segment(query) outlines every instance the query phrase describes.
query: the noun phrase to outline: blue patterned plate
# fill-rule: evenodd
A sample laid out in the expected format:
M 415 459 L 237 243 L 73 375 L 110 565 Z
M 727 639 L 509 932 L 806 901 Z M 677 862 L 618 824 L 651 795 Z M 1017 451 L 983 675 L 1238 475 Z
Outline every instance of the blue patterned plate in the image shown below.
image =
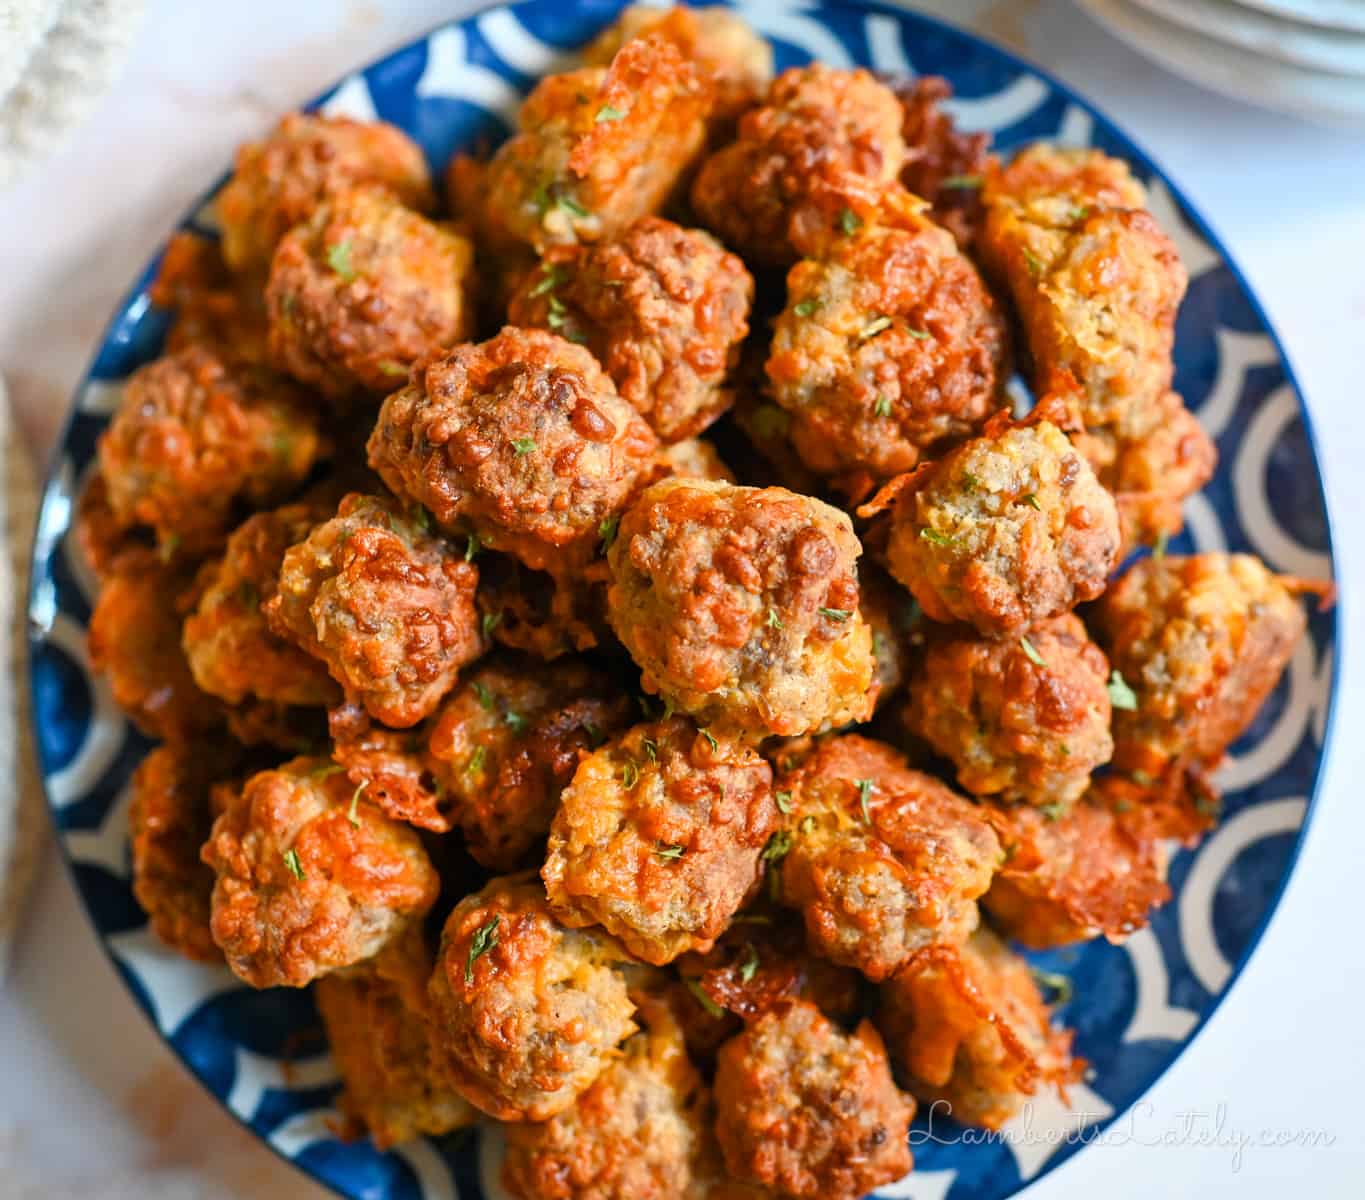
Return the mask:
M 343 1145 L 331 1133 L 336 1083 L 307 993 L 246 990 L 224 970 L 193 965 L 160 948 L 131 895 L 125 826 L 129 775 L 147 748 L 90 673 L 83 641 L 94 581 L 67 532 L 75 494 L 126 376 L 157 353 L 165 321 L 147 302 L 152 263 L 114 318 L 78 395 L 43 502 L 32 573 L 32 683 L 48 798 L 77 887 L 102 941 L 147 1015 L 206 1088 L 275 1150 L 344 1196 L 369 1200 L 496 1200 L 500 1139 L 494 1130 L 378 1153 L 366 1143 Z M 1218 1005 L 1261 934 L 1292 867 L 1319 775 L 1331 703 L 1335 619 L 1317 613 L 1280 686 L 1221 773 L 1228 792 L 1225 820 L 1204 845 L 1173 860 L 1171 903 L 1121 947 L 1102 942 L 1037 957 L 1074 981 L 1074 997 L 1061 1012 L 1093 1070 L 1072 1092 L 1070 1113 L 1056 1103 L 1034 1105 L 1028 1132 L 965 1144 L 944 1127 L 915 1126 L 917 1171 L 879 1196 L 1000 1200 L 1069 1156 L 1136 1100 L 1174 1060 Z M 1178 323 L 1176 385 L 1218 443 L 1222 466 L 1211 486 L 1187 505 L 1187 530 L 1173 548 L 1254 550 L 1280 571 L 1321 578 L 1333 573 L 1328 524 L 1306 418 L 1283 354 L 1257 302 L 1201 221 L 1150 161 L 1111 122 L 1060 84 L 985 42 L 926 18 L 875 4 L 754 2 L 738 6 L 775 43 L 779 68 L 807 61 L 946 75 L 956 89 L 955 116 L 968 129 L 990 129 L 1004 149 L 1038 138 L 1093 145 L 1128 159 L 1149 184 L 1154 212 L 1181 249 L 1192 283 Z M 324 111 L 393 121 L 421 143 L 436 168 L 458 147 L 505 131 L 521 95 L 614 17 L 621 0 L 530 0 L 447 25 L 344 79 L 317 104 Z M 185 225 L 212 231 L 204 206 Z

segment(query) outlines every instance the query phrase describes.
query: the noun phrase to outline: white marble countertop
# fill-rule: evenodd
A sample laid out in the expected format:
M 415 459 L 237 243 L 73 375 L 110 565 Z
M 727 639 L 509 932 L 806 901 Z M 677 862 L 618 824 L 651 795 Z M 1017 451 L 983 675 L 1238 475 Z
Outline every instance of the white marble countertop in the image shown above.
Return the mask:
M 1347 639 L 1337 735 L 1320 808 L 1296 874 L 1260 949 L 1214 1020 L 1147 1098 L 1131 1140 L 1083 1152 L 1028 1192 L 1038 1200 L 1083 1194 L 1278 1197 L 1290 1192 L 1328 1200 L 1358 1196 L 1365 1171 L 1360 1074 L 1365 1058 L 1365 965 L 1351 903 L 1365 837 L 1365 810 L 1350 781 L 1365 773 L 1365 639 L 1350 635 L 1365 567 L 1365 390 L 1365 132 L 1353 137 L 1252 110 L 1177 81 L 1117 43 L 1065 0 L 941 0 L 917 4 L 1005 41 L 1090 95 L 1160 159 L 1213 223 L 1245 271 L 1289 348 L 1319 433 L 1337 537 Z M 201 5 L 155 0 L 126 75 L 95 118 L 64 151 L 0 201 L 0 359 L 34 451 L 46 455 L 75 382 L 112 306 L 177 214 L 228 159 L 234 145 L 350 67 L 471 6 L 449 0 L 406 0 L 389 8 L 359 0 Z M 317 1198 L 324 1194 L 240 1129 L 191 1079 L 143 1020 L 94 941 L 55 853 L 49 851 L 0 1009 L 0 1193 L 15 1200 L 127 1197 Z M 1148 1145 L 1193 1113 L 1212 1113 L 1225 1110 L 1218 1144 Z M 1330 1132 L 1334 1143 L 1314 1149 L 1245 1146 L 1239 1159 L 1231 1141 L 1312 1127 Z

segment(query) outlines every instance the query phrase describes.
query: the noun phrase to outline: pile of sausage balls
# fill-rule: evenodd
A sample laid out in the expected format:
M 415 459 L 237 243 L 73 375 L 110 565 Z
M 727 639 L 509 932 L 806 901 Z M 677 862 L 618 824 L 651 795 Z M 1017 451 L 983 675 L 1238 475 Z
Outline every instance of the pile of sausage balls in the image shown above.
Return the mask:
M 312 986 L 343 1079 L 347 1126 L 383 1147 L 491 1118 L 506 1123 L 505 1187 L 516 1197 L 854 1199 L 912 1169 L 906 1131 L 918 1104 L 993 1129 L 1084 1069 L 1018 950 L 1129 935 L 1165 900 L 1168 849 L 1208 830 L 1219 807 L 1207 775 L 1277 682 L 1305 625 L 1301 593 L 1318 589 L 1239 554 L 1166 555 L 1184 500 L 1211 477 L 1216 452 L 1171 386 L 1174 319 L 1187 277 L 1126 164 L 1098 152 L 1036 145 L 1003 162 L 941 109 L 947 86 L 813 64 L 774 75 L 770 47 L 727 10 L 630 10 L 566 72 L 541 80 L 497 152 L 448 164 L 441 203 L 420 149 L 393 126 L 297 113 L 241 151 L 217 205 L 221 242 L 180 234 L 164 256 L 152 298 L 172 314 L 164 355 L 130 378 L 80 502 L 78 536 L 103 584 L 89 645 L 118 702 L 159 745 L 137 770 L 131 814 L 135 892 L 162 940 L 259 988 Z M 1037 402 L 1018 420 L 1005 390 L 1017 364 Z

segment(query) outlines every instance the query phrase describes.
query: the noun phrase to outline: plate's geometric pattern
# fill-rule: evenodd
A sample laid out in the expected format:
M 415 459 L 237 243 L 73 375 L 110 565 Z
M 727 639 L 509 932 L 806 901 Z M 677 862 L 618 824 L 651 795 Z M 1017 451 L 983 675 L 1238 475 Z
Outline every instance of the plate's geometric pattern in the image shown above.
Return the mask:
M 73 501 L 100 429 L 119 400 L 122 379 L 158 349 L 164 322 L 146 301 L 150 266 L 112 322 L 79 396 L 43 506 L 32 584 L 33 688 L 49 800 L 79 891 L 108 951 L 151 1020 L 210 1090 L 275 1149 L 346 1196 L 376 1200 L 496 1199 L 500 1139 L 495 1130 L 378 1153 L 366 1144 L 342 1145 L 328 1124 L 337 1080 L 322 1046 L 305 1038 L 317 1021 L 306 994 L 245 990 L 224 970 L 196 966 L 162 949 L 149 932 L 129 889 L 125 832 L 126 784 L 147 743 L 117 714 L 102 683 L 90 675 L 83 647 L 94 582 L 66 533 Z M 1100 943 L 1038 957 L 1073 978 L 1075 996 L 1063 1013 L 1093 1071 L 1071 1095 L 1071 1113 L 1056 1105 L 1034 1108 L 1031 1137 L 1010 1143 L 944 1144 L 954 1131 L 921 1118 L 915 1129 L 917 1172 L 878 1194 L 912 1199 L 1005 1197 L 1071 1153 L 1085 1140 L 1048 1138 L 1049 1131 L 1102 1123 L 1125 1110 L 1175 1058 L 1213 1009 L 1260 933 L 1290 869 L 1321 761 L 1331 695 L 1335 624 L 1330 614 L 1317 614 L 1278 691 L 1224 767 L 1227 819 L 1197 851 L 1179 853 L 1171 868 L 1174 901 L 1123 947 Z M 1281 352 L 1257 305 L 1200 222 L 1125 136 L 1063 87 L 992 46 L 926 18 L 874 5 L 755 2 L 737 5 L 777 46 L 779 68 L 807 60 L 946 75 L 954 84 L 956 116 L 968 128 L 990 129 L 1002 147 L 1044 137 L 1100 147 L 1130 159 L 1150 185 L 1154 211 L 1179 244 L 1192 279 L 1176 333 L 1177 386 L 1217 440 L 1223 463 L 1211 487 L 1189 504 L 1187 529 L 1172 549 L 1252 549 L 1282 571 L 1324 578 L 1332 572 L 1327 520 L 1305 416 Z M 393 121 L 415 136 L 437 166 L 459 145 L 503 135 L 521 94 L 614 16 L 620 2 L 531 0 L 454 23 L 346 78 L 320 102 L 322 109 Z M 200 204 L 186 224 L 211 230 L 210 209 Z

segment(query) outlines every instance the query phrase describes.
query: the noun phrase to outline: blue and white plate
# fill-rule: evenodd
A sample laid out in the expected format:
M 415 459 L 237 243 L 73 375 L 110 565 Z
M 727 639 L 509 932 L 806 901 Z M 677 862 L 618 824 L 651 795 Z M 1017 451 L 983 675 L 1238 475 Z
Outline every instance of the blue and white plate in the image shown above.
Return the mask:
M 79 393 L 45 497 L 32 568 L 32 684 L 48 798 L 80 894 L 105 947 L 148 1016 L 207 1089 L 273 1148 L 343 1196 L 373 1200 L 495 1199 L 500 1139 L 493 1131 L 377 1152 L 366 1143 L 343 1145 L 332 1134 L 337 1078 L 317 1037 L 317 1019 L 307 993 L 247 990 L 223 970 L 194 965 L 159 947 L 131 894 L 125 828 L 128 778 L 148 745 L 115 710 L 106 687 L 89 672 L 84 636 L 95 585 L 68 532 L 75 494 L 126 376 L 158 352 L 165 321 L 147 302 L 153 262 L 116 313 Z M 1222 771 L 1228 793 L 1224 823 L 1197 851 L 1178 854 L 1170 871 L 1174 900 L 1122 947 L 1102 942 L 1038 958 L 1074 981 L 1074 997 L 1061 1012 L 1093 1070 L 1071 1093 L 1071 1113 L 1055 1102 L 1034 1106 L 1031 1135 L 964 1145 L 942 1126 L 916 1125 L 915 1173 L 880 1192 L 883 1197 L 1000 1200 L 1063 1160 L 1134 1102 L 1175 1059 L 1213 1012 L 1260 936 L 1291 870 L 1320 771 L 1332 690 L 1335 621 L 1317 613 L 1278 690 Z M 1333 573 L 1328 525 L 1307 421 L 1287 363 L 1255 297 L 1176 189 L 1123 133 L 1067 88 L 999 49 L 936 21 L 874 3 L 754 3 L 737 6 L 775 44 L 779 68 L 807 61 L 945 75 L 956 88 L 955 115 L 966 129 L 990 129 L 1003 149 L 1040 138 L 1097 146 L 1128 159 L 1149 184 L 1154 212 L 1178 244 L 1192 277 L 1176 340 L 1177 386 L 1219 445 L 1222 466 L 1211 486 L 1187 505 L 1188 529 L 1172 549 L 1251 550 L 1285 573 L 1322 578 Z M 317 106 L 326 111 L 391 121 L 419 140 L 437 169 L 456 148 L 505 131 L 521 95 L 614 17 L 620 0 L 530 0 L 447 25 L 342 80 Z M 211 230 L 202 205 L 185 224 Z

